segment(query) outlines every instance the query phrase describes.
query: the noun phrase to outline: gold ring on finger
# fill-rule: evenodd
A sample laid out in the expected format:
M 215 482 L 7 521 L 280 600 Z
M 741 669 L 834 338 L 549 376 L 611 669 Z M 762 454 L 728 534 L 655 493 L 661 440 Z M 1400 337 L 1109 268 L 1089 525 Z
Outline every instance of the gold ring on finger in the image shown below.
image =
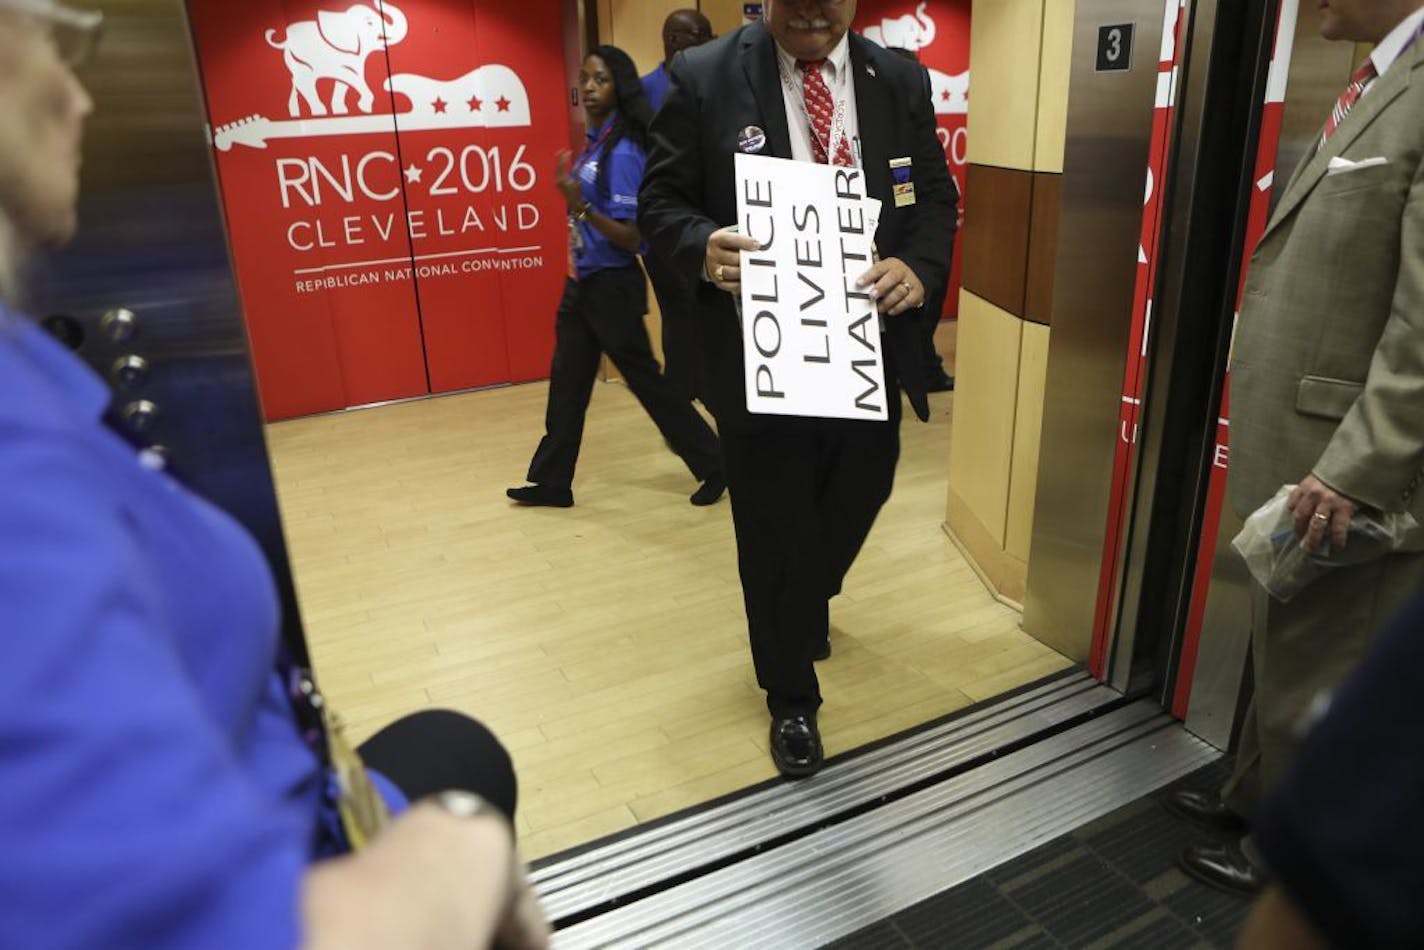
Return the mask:
M 1324 522 L 1330 520 L 1330 514 L 1321 511 L 1317 511 L 1311 516 L 1315 520 Z
M 717 265 L 715 272 L 715 276 L 718 282 L 725 282 L 724 273 L 724 265 Z

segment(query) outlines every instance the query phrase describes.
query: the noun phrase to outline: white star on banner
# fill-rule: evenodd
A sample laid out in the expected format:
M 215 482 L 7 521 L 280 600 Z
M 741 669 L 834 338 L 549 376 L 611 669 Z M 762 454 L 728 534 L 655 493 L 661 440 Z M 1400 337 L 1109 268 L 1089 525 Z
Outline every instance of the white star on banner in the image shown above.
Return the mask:
M 412 184 L 421 183 L 422 170 L 416 165 L 413 162 L 408 168 L 403 171 L 407 182 Z

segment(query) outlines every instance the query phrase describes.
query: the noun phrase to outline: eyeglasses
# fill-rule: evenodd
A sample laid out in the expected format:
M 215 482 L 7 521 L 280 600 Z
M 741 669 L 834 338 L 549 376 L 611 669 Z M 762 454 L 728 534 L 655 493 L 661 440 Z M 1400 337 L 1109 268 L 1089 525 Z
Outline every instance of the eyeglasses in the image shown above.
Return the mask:
M 77 9 L 51 0 L 0 0 L 0 8 L 9 9 L 29 16 L 45 31 L 63 62 L 72 68 L 79 68 L 91 60 L 96 50 L 102 30 L 103 16 L 99 11 Z

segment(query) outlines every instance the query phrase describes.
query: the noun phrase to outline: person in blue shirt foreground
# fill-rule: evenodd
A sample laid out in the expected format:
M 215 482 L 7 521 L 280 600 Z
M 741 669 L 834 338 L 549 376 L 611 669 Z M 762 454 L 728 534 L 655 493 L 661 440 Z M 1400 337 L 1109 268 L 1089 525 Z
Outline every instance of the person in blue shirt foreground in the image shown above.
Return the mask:
M 77 357 L 12 308 L 23 254 L 63 243 L 74 234 L 83 124 L 93 104 L 71 68 L 91 48 L 102 16 L 47 0 L 0 0 L 0 843 L 0 945 L 27 948 L 424 948 L 547 945 L 548 929 L 516 856 L 510 819 L 516 795 L 508 755 L 481 726 L 453 713 L 432 711 L 397 721 L 362 747 L 383 803 L 360 852 L 338 805 L 352 801 L 334 779 L 339 750 L 302 714 L 300 676 L 279 653 L 279 609 L 269 567 L 253 538 L 224 513 L 190 492 L 106 425 L 107 386 Z M 348 775 L 367 776 L 352 756 Z
M 585 59 L 578 81 L 587 118 L 587 146 L 570 168 L 568 155 L 559 157 L 557 179 L 570 213 L 571 270 L 558 311 L 544 434 L 530 463 L 526 486 L 507 489 L 507 496 L 524 505 L 572 507 L 572 481 L 582 439 L 585 418 L 602 352 L 607 354 L 667 442 L 701 484 L 689 500 L 699 506 L 715 504 L 725 489 L 719 440 L 685 395 L 677 393 L 658 369 L 642 317 L 647 311 L 647 285 L 638 257 L 642 244 L 636 221 L 651 111 L 632 60 L 616 46 L 596 46 Z
M 1424 945 L 1424 745 L 1420 742 L 1418 704 L 1424 692 L 1424 597 L 1418 597 L 1384 631 L 1358 668 L 1331 699 L 1326 714 L 1306 738 L 1298 758 L 1255 816 L 1254 833 L 1273 879 L 1241 933 L 1239 946 L 1245 950 L 1309 950 L 1328 947 L 1416 948 Z

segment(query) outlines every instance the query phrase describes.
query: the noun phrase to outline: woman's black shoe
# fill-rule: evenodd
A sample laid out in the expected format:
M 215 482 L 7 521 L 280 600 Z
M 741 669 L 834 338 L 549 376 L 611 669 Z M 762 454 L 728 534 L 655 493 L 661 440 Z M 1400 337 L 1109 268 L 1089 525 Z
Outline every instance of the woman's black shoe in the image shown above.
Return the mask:
M 573 506 L 574 501 L 571 489 L 532 484 L 526 486 L 507 489 L 506 493 L 508 497 L 522 505 L 556 507 L 565 508 Z
M 725 491 L 726 486 L 724 477 L 715 476 L 707 479 L 690 497 L 691 504 L 695 506 L 709 506 L 716 503 L 721 497 Z

